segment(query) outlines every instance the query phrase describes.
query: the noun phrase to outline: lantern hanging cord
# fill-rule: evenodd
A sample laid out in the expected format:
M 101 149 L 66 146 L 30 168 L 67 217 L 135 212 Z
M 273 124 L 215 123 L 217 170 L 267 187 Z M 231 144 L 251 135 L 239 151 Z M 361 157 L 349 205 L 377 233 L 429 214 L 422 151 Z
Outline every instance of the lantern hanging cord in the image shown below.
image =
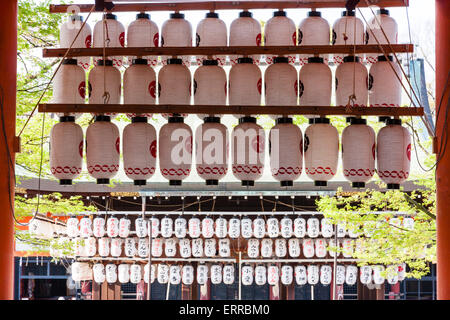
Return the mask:
M 103 29 L 102 27 L 103 35 L 103 91 L 104 91 L 102 96 L 103 98 L 103 102 L 104 104 L 108 104 L 110 99 L 110 94 L 106 89 L 106 46 L 110 47 L 109 46 L 110 41 L 109 34 L 108 26 L 106 16 L 106 8 L 105 10 L 102 19 L 102 23 Z
M 34 114 L 44 96 L 52 83 L 56 75 L 62 64 L 62 63 L 68 55 L 69 52 L 86 24 L 89 18 L 95 7 L 95 5 L 92 5 L 91 9 L 88 14 L 85 21 L 83 22 L 81 26 L 69 47 L 65 52 L 63 56 L 52 76 L 46 86 L 37 102 L 34 107 L 31 113 L 28 117 L 25 123 L 19 133 L 17 137 L 20 137 L 26 127 Z

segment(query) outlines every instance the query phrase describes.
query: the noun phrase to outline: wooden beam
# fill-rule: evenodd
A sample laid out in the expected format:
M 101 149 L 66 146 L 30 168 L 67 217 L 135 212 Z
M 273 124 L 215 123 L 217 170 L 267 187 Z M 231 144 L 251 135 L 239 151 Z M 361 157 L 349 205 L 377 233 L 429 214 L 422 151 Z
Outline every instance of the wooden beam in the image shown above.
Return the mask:
M 105 56 L 171 56 L 194 55 L 239 55 L 244 56 L 256 54 L 284 55 L 287 54 L 344 54 L 351 55 L 354 53 L 383 53 L 383 49 L 385 53 L 410 53 L 414 52 L 414 44 L 403 44 L 381 45 L 382 51 L 379 45 L 373 45 L 315 45 L 293 46 L 235 46 L 187 47 L 129 47 L 105 48 Z M 103 48 L 72 48 L 67 55 L 67 57 L 100 56 L 104 56 Z M 47 48 L 43 49 L 43 58 L 62 57 L 66 54 L 67 48 Z
M 331 0 L 326 2 L 322 1 L 301 1 L 290 1 L 182 1 L 178 2 L 170 1 L 166 1 L 134 3 L 115 3 L 114 8 L 110 11 L 115 12 L 128 12 L 132 11 L 136 12 L 151 11 L 177 11 L 200 10 L 207 10 L 212 11 L 216 10 L 271 9 L 318 8 L 345 8 L 346 0 Z M 398 7 L 409 6 L 409 0 L 380 0 L 375 4 L 380 7 Z M 52 4 L 49 9 L 50 13 L 67 13 L 70 5 L 58 5 Z M 80 8 L 80 12 L 89 12 L 94 4 L 75 4 Z M 365 1 L 361 1 L 357 7 L 366 7 L 367 5 Z
M 40 104 L 38 111 L 46 113 L 96 113 L 100 114 L 109 113 L 152 113 L 156 114 L 167 113 L 206 114 L 218 114 L 271 115 L 319 115 L 364 116 L 423 116 L 424 112 L 423 108 L 419 107 L 354 107 L 349 110 L 345 107 L 323 106 L 306 107 L 302 106 L 235 106 L 213 105 L 145 105 L 129 104 L 130 105 L 117 104 Z

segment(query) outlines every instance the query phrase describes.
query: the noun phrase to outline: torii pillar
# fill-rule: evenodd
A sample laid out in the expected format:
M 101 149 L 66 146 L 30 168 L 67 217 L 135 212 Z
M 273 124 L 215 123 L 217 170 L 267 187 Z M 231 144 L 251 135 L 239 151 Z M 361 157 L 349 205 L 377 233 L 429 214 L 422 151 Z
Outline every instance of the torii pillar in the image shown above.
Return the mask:
M 437 109 L 442 99 L 441 110 L 436 120 L 437 138 L 436 146 L 439 148 L 441 140 L 444 135 L 444 124 L 447 123 L 446 133 L 448 141 L 446 151 L 441 155 L 436 156 L 443 156 L 437 167 L 436 173 L 437 201 L 437 298 L 440 300 L 450 300 L 450 111 L 447 117 L 445 115 L 449 97 L 449 86 L 445 87 L 450 68 L 450 1 L 446 0 L 436 0 L 436 103 Z

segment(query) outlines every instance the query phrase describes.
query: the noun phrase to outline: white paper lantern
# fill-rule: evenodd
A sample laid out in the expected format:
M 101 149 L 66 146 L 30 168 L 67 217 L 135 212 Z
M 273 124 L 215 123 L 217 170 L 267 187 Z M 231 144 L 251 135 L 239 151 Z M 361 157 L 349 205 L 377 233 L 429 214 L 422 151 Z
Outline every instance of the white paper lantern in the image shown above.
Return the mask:
M 86 134 L 86 150 L 87 168 L 90 175 L 97 180 L 97 184 L 109 184 L 110 179 L 114 177 L 118 172 L 120 156 L 120 139 L 118 127 L 109 121 L 109 117 L 101 116 L 97 116 L 95 122 L 89 125 Z
M 220 118 L 216 117 L 206 117 L 203 124 L 198 127 L 195 134 L 196 158 L 196 169 L 199 176 L 206 181 L 206 185 L 218 185 L 219 180 L 225 177 L 228 171 L 228 154 L 229 142 L 227 127 L 220 123 Z
M 285 11 L 280 10 L 273 13 L 273 17 L 266 22 L 264 28 L 264 42 L 265 46 L 297 46 L 297 35 L 295 23 L 292 19 L 288 18 Z M 266 56 L 265 59 L 268 64 L 273 63 L 277 56 Z M 289 55 L 288 58 L 290 63 L 295 63 L 295 55 Z
M 169 280 L 169 266 L 166 264 L 158 264 L 157 273 L 157 281 L 161 284 L 167 284 Z
M 310 123 L 314 123 L 309 126 L 305 131 L 304 146 L 305 170 L 309 178 L 315 181 L 315 186 L 327 186 L 327 181 L 333 178 L 337 171 L 338 158 L 339 154 L 339 136 L 336 128 L 329 124 L 329 119 L 325 118 L 319 118 L 315 119 L 310 119 Z
M 265 285 L 267 281 L 267 270 L 265 266 L 263 265 L 257 265 L 254 270 L 254 276 L 255 284 L 261 286 L 261 285 Z
M 181 283 L 181 267 L 177 265 L 171 265 L 169 269 L 169 273 L 170 283 L 172 285 L 177 285 Z
M 230 257 L 231 253 L 230 246 L 230 239 L 219 239 L 219 256 L 222 257 Z
M 203 247 L 203 239 L 201 238 L 195 238 L 197 239 L 192 239 L 192 253 L 193 257 L 199 258 L 203 257 L 204 252 Z
M 156 238 L 159 234 L 160 221 L 158 218 L 154 217 L 152 217 L 149 222 L 150 226 L 149 225 L 148 232 L 152 234 L 150 234 L 152 238 Z
M 218 264 L 212 264 L 210 268 L 211 279 L 211 283 L 215 285 L 222 283 L 223 276 L 222 275 L 222 266 Z
M 169 180 L 169 185 L 181 185 L 182 181 L 189 176 L 191 170 L 192 160 L 192 132 L 189 126 L 183 123 L 183 117 L 170 117 L 169 122 L 161 127 L 159 134 L 159 152 L 160 170 L 163 177 Z
M 128 264 L 120 264 L 118 267 L 118 279 L 120 283 L 126 283 L 130 282 L 130 265 Z
M 226 47 L 227 45 L 227 29 L 226 25 L 224 21 L 220 19 L 218 14 L 214 12 L 207 12 L 205 19 L 202 19 L 198 24 L 196 30 L 196 46 L 199 47 L 211 46 Z M 220 65 L 225 65 L 226 60 L 226 56 L 218 55 L 220 56 L 213 56 L 213 59 L 217 60 Z M 196 59 L 198 65 L 201 65 L 203 61 L 208 58 L 205 56 L 197 55 Z
M 96 256 L 95 255 L 97 250 L 96 244 L 97 246 L 97 242 L 96 238 L 92 237 L 88 237 L 90 238 L 84 239 L 85 245 L 84 243 L 84 248 L 85 256 L 90 257 Z M 99 244 L 99 250 L 100 250 L 100 242 Z M 101 256 L 100 252 L 99 253 Z
M 261 217 L 257 217 L 257 218 L 253 220 L 253 233 L 254 237 L 260 239 L 264 237 L 265 235 L 265 220 L 262 218 Z
M 323 258 L 326 256 L 327 252 L 326 245 L 326 241 L 323 239 L 316 239 L 315 242 L 315 253 L 318 258 Z
M 349 239 L 344 239 L 342 243 L 342 247 L 343 251 L 342 251 L 344 258 L 349 258 L 353 257 L 354 248 L 353 247 L 353 240 Z
M 192 252 L 191 248 L 191 244 L 189 239 L 180 239 L 179 243 L 180 255 L 183 258 L 187 258 L 191 257 Z
M 135 226 L 136 236 L 140 238 L 143 238 L 148 236 L 148 232 L 147 221 L 143 218 L 137 218 L 135 221 Z
M 289 238 L 292 236 L 293 232 L 293 223 L 292 219 L 286 216 L 281 219 L 280 224 L 281 236 L 284 238 Z
M 182 238 L 186 237 L 187 231 L 187 221 L 186 219 L 182 217 L 178 217 L 174 222 L 174 233 L 176 237 L 181 239 Z
M 324 218 L 323 220 L 322 218 L 320 222 L 321 226 L 321 233 L 324 238 L 330 238 L 333 234 L 333 225 L 328 218 Z
M 142 279 L 142 269 L 141 265 L 137 264 L 132 264 L 130 267 L 130 282 L 134 284 L 138 284 Z
M 78 226 L 78 219 L 74 217 L 71 217 L 67 220 L 66 225 L 66 233 L 68 237 L 73 238 L 77 237 L 79 233 Z
M 234 265 L 226 264 L 223 268 L 223 283 L 227 285 L 230 285 L 234 283 L 235 277 L 235 270 Z
M 84 238 L 92 236 L 93 233 L 92 228 L 92 220 L 88 217 L 82 217 L 79 223 L 79 235 Z
M 393 265 L 391 265 L 386 268 L 387 273 L 386 278 L 387 282 L 391 285 L 393 285 L 397 284 L 399 279 L 398 275 L 397 266 Z
M 292 284 L 293 280 L 293 270 L 292 266 L 288 265 L 283 265 L 281 268 L 281 278 L 280 276 L 281 282 L 282 284 L 287 286 Z
M 104 236 L 105 234 L 105 219 L 101 217 L 95 217 L 93 221 L 93 235 L 98 238 L 100 238 Z
M 315 11 L 309 11 L 307 17 L 300 22 L 298 29 L 298 46 L 311 45 L 330 45 L 330 26 L 327 20 L 321 17 L 321 12 Z M 308 55 L 304 54 L 300 54 L 299 59 L 300 65 L 304 65 L 308 63 Z M 328 54 L 324 54 L 320 56 L 324 59 L 327 64 L 328 63 L 329 55 Z
M 319 281 L 320 278 L 319 273 L 319 267 L 316 265 L 308 265 L 307 268 L 307 278 L 308 284 L 312 285 L 316 285 Z
M 365 38 L 364 25 L 362 21 L 355 16 L 355 11 L 344 11 L 341 18 L 340 18 L 333 24 L 332 33 L 332 45 L 360 45 L 365 44 Z M 343 54 L 334 54 L 334 62 L 338 64 L 343 62 Z M 364 54 L 361 54 L 360 57 L 363 58 Z
M 218 238 L 225 238 L 227 235 L 227 225 L 228 223 L 226 219 L 222 217 L 220 217 L 215 220 L 215 236 Z
M 351 56 L 347 56 L 343 59 L 343 63 L 337 67 L 335 75 L 336 102 L 336 106 L 347 106 L 349 103 L 353 106 L 360 107 L 367 106 L 368 102 L 368 94 L 369 78 L 367 69 L 360 61 L 360 57 Z M 349 97 L 354 95 L 355 97 L 355 101 L 350 101 Z
M 196 278 L 197 282 L 199 285 L 203 285 L 207 283 L 208 279 L 208 266 L 207 266 L 204 264 L 199 264 L 197 267 L 197 273 Z
M 91 28 L 87 22 L 81 30 L 83 23 L 83 16 L 75 14 L 68 17 L 67 21 L 62 24 L 60 30 L 60 48 L 91 48 L 92 40 L 92 32 Z M 77 60 L 78 63 L 83 69 L 88 70 L 90 66 L 90 57 L 78 57 Z
M 105 257 L 109 256 L 110 252 L 111 240 L 112 239 L 105 237 L 98 239 L 98 252 L 101 257 Z
M 396 21 L 389 15 L 389 11 L 385 9 L 377 10 L 377 14 L 369 20 L 367 25 L 366 32 L 366 44 L 397 44 L 398 38 L 398 26 Z M 367 62 L 372 63 L 376 63 L 377 59 L 377 55 L 371 54 L 366 54 L 366 58 Z
M 295 219 L 294 220 L 294 236 L 298 238 L 302 238 L 305 237 L 306 233 L 306 221 L 304 218 L 298 217 Z
M 105 267 L 103 264 L 99 263 L 93 265 L 93 279 L 96 283 L 100 284 L 106 281 L 105 268 Z
M 240 237 L 241 223 L 240 219 L 234 217 L 230 219 L 228 225 L 228 235 L 231 239 L 235 239 Z
M 190 22 L 184 19 L 184 14 L 176 12 L 170 14 L 170 19 L 165 21 L 162 26 L 161 31 L 161 47 L 192 47 L 192 28 Z M 183 56 L 183 64 L 190 67 L 190 56 Z M 163 64 L 167 64 L 168 57 L 162 55 L 161 60 Z
M 92 274 L 92 270 L 89 264 L 88 263 L 78 262 L 74 262 L 71 267 L 72 275 L 72 279 L 75 281 L 85 281 L 92 280 L 93 276 Z
M 322 265 L 320 268 L 320 283 L 323 285 L 330 285 L 332 278 L 332 267 L 329 265 Z
M 270 265 L 267 269 L 267 281 L 269 285 L 275 285 L 279 283 L 279 270 L 278 266 L 274 265 Z
M 172 237 L 173 231 L 173 221 L 170 217 L 164 216 L 166 217 L 162 218 L 160 223 L 161 229 L 161 236 L 165 238 L 169 238 Z
M 115 217 L 109 217 L 107 221 L 107 234 L 109 238 L 117 237 L 119 233 L 119 220 Z
M 402 83 L 397 79 L 402 79 L 401 66 L 394 60 L 392 55 L 389 55 L 387 60 L 385 56 L 379 56 L 376 63 L 372 64 L 369 74 L 369 81 L 368 85 L 369 95 L 369 103 L 370 107 L 400 107 L 402 100 Z
M 170 238 L 165 240 L 165 253 L 166 257 L 174 257 L 176 254 L 176 249 L 177 239 L 175 238 Z
M 214 234 L 214 221 L 213 219 L 209 217 L 205 217 L 202 221 L 202 236 L 205 238 L 211 238 Z
M 152 244 L 151 253 L 153 257 L 161 257 L 163 252 L 163 248 L 164 239 L 162 238 L 156 238 L 152 240 Z M 146 240 L 148 240 L 147 238 Z
M 270 217 L 272 218 L 267 219 L 267 233 L 270 238 L 276 238 L 279 236 L 280 232 L 280 227 L 278 219 L 274 217 Z
M 257 258 L 259 255 L 259 247 L 260 243 L 258 239 L 249 239 L 247 242 L 247 254 L 249 258 Z
M 297 180 L 300 176 L 302 171 L 303 157 L 303 139 L 301 129 L 292 123 L 292 118 L 278 118 L 276 121 L 276 125 L 270 130 L 269 137 L 269 151 L 271 171 L 273 177 L 280 182 L 281 186 L 292 186 L 294 180 Z
M 300 240 L 296 238 L 292 238 L 288 240 L 288 252 L 290 257 L 293 258 L 297 258 L 299 257 L 301 252 L 300 247 Z
M 181 273 L 182 279 L 182 283 L 185 285 L 192 285 L 192 284 L 194 280 L 194 269 L 192 265 L 183 265 Z
M 205 239 L 204 253 L 206 257 L 215 257 L 217 249 L 216 248 L 216 240 L 214 239 Z
M 307 282 L 307 270 L 305 266 L 301 265 L 297 265 L 294 270 L 295 280 L 296 278 L 296 284 L 302 286 L 300 285 L 305 285 Z
M 117 16 L 111 13 L 107 13 L 102 20 L 99 21 L 95 24 L 93 32 L 93 48 L 100 48 L 107 47 L 105 48 L 124 47 L 125 45 L 125 29 L 123 25 L 117 20 Z M 116 67 L 121 67 L 123 64 L 123 56 L 114 56 L 110 57 Z M 97 60 L 98 63 L 98 59 L 94 59 L 94 64 Z
M 124 217 L 119 220 L 119 237 L 123 238 L 127 238 L 128 237 L 130 232 L 131 220 L 127 218 Z
M 272 257 L 273 253 L 273 241 L 274 240 L 265 238 L 261 240 L 261 256 L 264 258 L 268 258 Z
M 406 273 L 406 265 L 407 264 L 403 263 L 399 265 L 398 266 L 398 279 L 399 281 L 403 281 L 405 279 Z
M 328 250 L 331 257 L 333 258 L 337 255 L 339 258 L 341 252 L 336 250 L 340 250 L 340 240 L 337 240 L 337 245 L 335 239 L 330 239 L 329 241 Z
M 342 285 L 345 283 L 346 275 L 346 270 L 345 266 L 341 265 L 337 265 L 336 268 L 336 284 L 338 285 Z
M 198 218 L 194 217 L 190 219 L 189 218 L 188 224 L 189 236 L 192 238 L 198 238 L 201 234 L 201 222 Z
M 136 14 L 136 20 L 132 22 L 128 25 L 127 32 L 127 47 L 159 47 L 159 32 L 157 24 L 150 19 L 150 15 L 146 13 L 141 13 Z M 148 60 L 152 66 L 157 66 L 157 56 L 144 56 L 143 58 Z M 137 57 L 128 57 L 129 61 Z
M 286 256 L 287 252 L 287 248 L 286 239 L 276 239 L 275 242 L 275 254 L 276 256 L 281 258 Z
M 144 267 L 144 282 L 148 284 L 149 280 L 149 264 L 147 263 Z M 156 267 L 153 263 L 151 266 L 151 269 L 150 282 L 153 283 L 156 277 Z
M 382 181 L 388 185 L 388 189 L 399 189 L 400 184 L 404 182 L 409 176 L 411 156 L 411 137 L 409 131 L 401 125 L 401 120 L 397 119 L 389 119 L 386 123 L 387 125 L 378 131 L 377 142 L 377 172 Z
M 306 258 L 312 258 L 314 255 L 314 244 L 313 240 L 309 239 L 304 239 L 302 242 L 302 248 L 303 254 L 305 257 Z
M 341 238 L 345 237 L 346 233 L 346 224 L 344 223 L 338 223 L 336 226 L 337 237 L 340 238 Z
M 307 221 L 307 233 L 310 238 L 315 238 L 319 236 L 320 227 L 320 223 L 319 219 L 315 218 L 309 218 Z
M 354 118 L 351 121 L 351 125 L 345 128 L 342 134 L 342 148 L 343 172 L 346 179 L 352 182 L 352 187 L 357 188 L 364 188 L 366 183 L 372 178 L 375 168 L 375 134 L 373 129 L 366 125 L 366 120 Z
M 239 13 L 239 18 L 233 20 L 230 26 L 229 46 L 261 46 L 261 26 L 260 22 L 253 18 L 251 13 L 247 11 L 243 11 Z M 236 64 L 239 57 L 234 55 L 229 57 L 232 64 Z M 260 55 L 252 55 L 255 63 L 259 64 Z
M 136 246 L 136 242 L 135 238 L 126 238 L 125 240 L 124 249 L 125 255 L 129 257 L 133 257 L 136 255 L 137 251 Z
M 149 242 L 148 238 L 140 238 L 138 241 L 138 245 L 137 252 L 139 257 L 143 258 L 148 257 L 149 253 Z
M 360 280 L 362 284 L 367 284 L 371 283 L 372 279 L 372 270 L 371 266 L 363 266 L 361 267 L 360 268 Z
M 106 277 L 106 281 L 109 283 L 116 283 L 117 281 L 118 276 L 117 273 L 117 266 L 114 264 L 106 264 L 105 269 Z
M 346 270 L 345 283 L 350 286 L 354 285 L 356 283 L 358 275 L 358 269 L 356 266 L 348 265 L 347 267 L 346 265 Z
M 247 286 L 252 285 L 253 283 L 254 275 L 254 271 L 252 266 L 250 265 L 243 265 L 241 269 L 241 279 L 242 285 Z
M 253 235 L 252 225 L 252 221 L 250 218 L 246 217 L 245 217 L 243 218 L 242 218 L 240 223 L 241 229 L 241 233 L 242 237 L 247 239 L 252 237 Z

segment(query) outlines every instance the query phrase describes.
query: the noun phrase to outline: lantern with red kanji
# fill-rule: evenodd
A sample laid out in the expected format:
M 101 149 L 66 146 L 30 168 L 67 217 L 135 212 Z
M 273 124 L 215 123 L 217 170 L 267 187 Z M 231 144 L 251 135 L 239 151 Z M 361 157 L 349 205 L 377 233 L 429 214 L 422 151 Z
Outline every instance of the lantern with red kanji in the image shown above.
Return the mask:
M 252 17 L 252 13 L 245 10 L 239 13 L 239 18 L 235 19 L 231 24 L 230 27 L 229 46 L 261 46 L 261 23 Z M 239 56 L 232 55 L 234 56 L 230 56 L 230 61 L 233 65 L 237 63 Z M 252 55 L 253 61 L 259 65 L 260 55 Z
M 69 48 L 72 44 L 72 48 L 91 48 L 92 38 L 92 32 L 89 24 L 85 23 L 81 31 L 80 30 L 83 24 L 83 17 L 79 15 L 75 14 L 70 16 L 69 16 L 67 21 L 62 24 L 60 30 L 60 39 L 59 43 L 61 48 Z M 78 57 L 77 62 L 83 69 L 88 70 L 90 66 L 90 57 Z
M 192 27 L 189 21 L 184 18 L 184 14 L 176 12 L 170 14 L 170 19 L 165 21 L 162 26 L 161 31 L 161 47 L 192 47 Z M 182 63 L 187 66 L 190 66 L 190 56 L 182 56 Z M 163 65 L 167 64 L 168 56 L 162 56 L 161 59 Z
M 127 30 L 127 47 L 159 47 L 159 32 L 158 27 L 155 22 L 152 21 L 149 14 L 141 12 L 136 15 L 136 20 L 130 23 Z M 143 56 L 142 59 L 147 59 L 152 66 L 157 66 L 157 56 Z M 134 59 L 136 59 L 135 55 L 134 57 L 128 57 L 130 63 Z
M 286 12 L 282 10 L 273 12 L 273 17 L 266 22 L 264 29 L 265 46 L 296 46 L 297 44 L 296 28 L 295 24 L 293 20 L 287 17 Z M 265 59 L 268 64 L 272 64 L 276 56 L 266 56 Z M 290 63 L 295 63 L 295 55 L 290 55 L 287 57 Z
M 116 48 L 125 47 L 125 29 L 122 23 L 117 20 L 117 16 L 111 13 L 107 13 L 102 20 L 99 21 L 95 24 L 93 34 L 93 48 Z M 123 56 L 113 56 L 108 58 L 112 60 L 114 67 L 121 67 L 123 64 Z M 94 58 L 94 63 L 98 64 L 99 58 Z
M 215 12 L 208 12 L 205 18 L 200 21 L 197 26 L 196 33 L 196 46 L 199 47 L 211 46 L 226 47 L 228 42 L 227 28 L 225 23 L 223 20 L 219 19 L 219 15 Z M 226 56 L 220 55 L 218 56 L 213 56 L 213 60 L 217 60 L 218 64 L 222 66 L 225 65 L 226 60 Z M 210 59 L 205 56 L 197 55 L 196 59 L 199 66 L 203 64 L 201 63 L 206 59 Z
M 298 46 L 311 45 L 330 45 L 330 26 L 327 20 L 321 17 L 321 12 L 315 11 L 309 11 L 307 17 L 300 22 L 298 29 Z M 300 65 L 304 65 L 308 63 L 309 56 L 305 54 L 300 54 L 299 59 Z M 324 54 L 320 55 L 324 60 L 327 64 L 329 59 L 329 54 Z

